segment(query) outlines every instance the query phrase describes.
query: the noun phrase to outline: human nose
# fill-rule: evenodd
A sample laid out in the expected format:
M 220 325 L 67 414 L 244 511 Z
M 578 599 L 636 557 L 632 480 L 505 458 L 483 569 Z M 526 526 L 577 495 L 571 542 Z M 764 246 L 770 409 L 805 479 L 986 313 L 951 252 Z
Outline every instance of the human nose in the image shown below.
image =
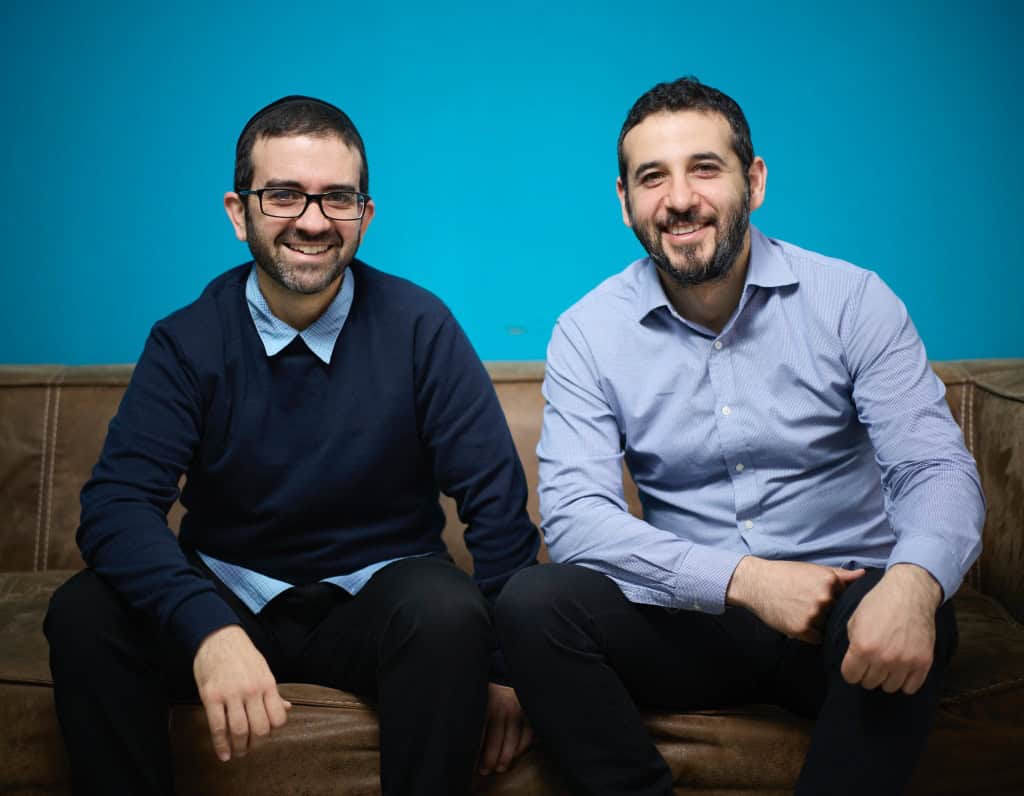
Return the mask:
M 667 206 L 671 209 L 682 212 L 690 209 L 696 206 L 700 203 L 700 196 L 693 188 L 689 180 L 684 177 L 675 179 L 669 183 L 668 192 L 665 199 Z
M 310 197 L 302 214 L 296 218 L 294 222 L 296 227 L 311 234 L 315 234 L 331 227 L 331 221 L 324 214 L 319 199 L 315 199 Z

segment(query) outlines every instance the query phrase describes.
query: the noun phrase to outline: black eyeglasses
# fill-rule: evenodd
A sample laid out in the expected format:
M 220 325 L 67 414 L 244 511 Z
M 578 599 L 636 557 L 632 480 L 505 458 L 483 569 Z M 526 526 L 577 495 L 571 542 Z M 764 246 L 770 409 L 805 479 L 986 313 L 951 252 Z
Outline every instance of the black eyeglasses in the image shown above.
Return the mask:
M 332 220 L 357 220 L 362 218 L 370 195 L 355 191 L 335 191 L 319 194 L 312 194 L 289 188 L 264 188 L 252 190 L 239 190 L 235 192 L 242 196 L 257 195 L 261 212 L 266 215 L 279 218 L 297 218 L 302 216 L 311 202 L 317 204 L 325 217 Z

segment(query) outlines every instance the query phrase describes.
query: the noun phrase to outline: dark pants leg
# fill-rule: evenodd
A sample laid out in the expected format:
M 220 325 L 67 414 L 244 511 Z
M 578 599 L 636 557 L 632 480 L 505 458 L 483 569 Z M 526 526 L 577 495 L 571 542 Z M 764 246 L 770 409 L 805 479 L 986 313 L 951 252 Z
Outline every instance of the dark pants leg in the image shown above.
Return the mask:
M 490 628 L 486 605 L 471 579 L 451 565 L 435 559 L 414 559 L 384 567 L 354 598 L 331 586 L 326 607 L 321 594 L 311 601 L 286 591 L 255 618 L 220 582 L 214 581 L 279 680 L 296 679 L 352 690 L 379 698 L 382 730 L 382 782 L 385 794 L 467 792 L 482 730 L 490 647 Z M 167 726 L 169 700 L 196 696 L 191 657 L 167 644 L 150 620 L 129 608 L 99 576 L 86 569 L 55 592 L 46 621 L 58 714 L 70 755 L 75 793 L 173 793 Z
M 636 704 L 699 708 L 730 705 L 751 700 L 769 673 L 776 640 L 749 612 L 731 610 L 721 617 L 692 612 L 673 612 L 629 602 L 609 578 L 580 566 L 550 564 L 523 570 L 509 581 L 497 604 L 497 628 L 515 688 L 540 740 L 556 760 L 574 792 L 582 794 L 638 794 L 663 796 L 672 792 L 672 776 L 645 728 Z
M 498 630 L 515 686 L 540 739 L 560 765 L 575 792 L 583 794 L 671 794 L 671 774 L 649 738 L 636 704 L 691 709 L 755 702 L 776 702 L 812 718 L 821 707 L 826 733 L 812 743 L 806 793 L 838 793 L 835 778 L 817 779 L 817 772 L 828 775 L 830 761 L 861 741 L 856 731 L 836 740 L 832 736 L 847 718 L 831 720 L 847 709 L 845 701 L 829 702 L 836 685 L 823 660 L 822 649 L 786 638 L 744 610 L 729 608 L 720 617 L 629 603 L 609 578 L 573 565 L 547 565 L 520 572 L 509 582 L 497 605 Z M 843 626 L 869 585 L 857 591 L 848 589 L 829 627 Z M 866 783 L 873 767 L 881 779 L 889 775 L 885 767 L 869 762 L 857 776 Z M 870 692 L 848 687 L 844 692 L 847 699 L 873 698 Z M 831 750 L 831 758 L 817 755 L 820 743 Z M 910 734 L 919 731 L 912 725 L 898 730 Z M 912 771 L 915 756 L 905 766 Z M 871 757 L 869 749 L 860 759 Z
M 483 728 L 492 641 L 492 634 L 486 602 L 470 577 L 446 561 L 435 558 L 413 558 L 394 563 L 377 572 L 354 599 L 343 595 L 321 624 L 307 638 L 289 664 L 291 678 L 350 690 L 376 698 L 381 731 L 381 778 L 383 794 L 468 794 Z
M 957 644 L 957 629 L 953 605 L 948 601 L 938 609 L 936 617 L 936 641 L 933 666 L 921 689 L 913 695 L 887 694 L 880 689 L 869 690 L 847 684 L 842 678 L 840 667 L 849 643 L 845 627 L 861 600 L 885 573 L 880 570 L 872 570 L 848 587 L 839 597 L 829 617 L 822 651 L 825 689 L 810 746 L 796 790 L 796 794 L 901 794 L 907 786 L 925 745 L 936 705 L 939 699 L 943 676 Z

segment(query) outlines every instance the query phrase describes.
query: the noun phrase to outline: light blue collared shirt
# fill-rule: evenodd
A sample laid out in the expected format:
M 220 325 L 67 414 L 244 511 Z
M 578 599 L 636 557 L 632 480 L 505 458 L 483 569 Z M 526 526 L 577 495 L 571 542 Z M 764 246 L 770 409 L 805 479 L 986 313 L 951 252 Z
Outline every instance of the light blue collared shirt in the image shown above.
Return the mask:
M 353 301 L 355 277 L 351 270 L 346 270 L 340 289 L 323 314 L 311 325 L 300 332 L 273 315 L 259 287 L 256 268 L 253 264 L 246 285 L 246 297 L 249 311 L 268 357 L 276 355 L 299 336 L 313 353 L 326 364 L 330 363 L 335 344 L 348 316 Z M 275 597 L 294 585 L 242 567 L 213 558 L 198 551 L 201 558 L 215 575 L 254 613 L 258 613 Z M 379 569 L 402 558 L 394 558 L 372 564 L 355 572 L 323 579 L 355 595 Z
M 735 567 L 744 555 L 848 567 L 885 567 L 904 562 L 920 565 L 936 578 L 948 599 L 979 552 L 985 505 L 976 468 L 944 399 L 944 386 L 929 366 L 924 347 L 902 303 L 875 273 L 768 238 L 751 227 L 752 250 L 741 302 L 719 335 L 678 315 L 667 299 L 653 263 L 645 257 L 600 285 L 559 318 L 548 350 L 543 431 L 538 447 L 542 525 L 552 560 L 581 564 L 610 576 L 633 602 L 718 613 L 724 609 L 725 593 Z M 622 488 L 623 459 L 639 488 L 644 521 L 628 514 Z

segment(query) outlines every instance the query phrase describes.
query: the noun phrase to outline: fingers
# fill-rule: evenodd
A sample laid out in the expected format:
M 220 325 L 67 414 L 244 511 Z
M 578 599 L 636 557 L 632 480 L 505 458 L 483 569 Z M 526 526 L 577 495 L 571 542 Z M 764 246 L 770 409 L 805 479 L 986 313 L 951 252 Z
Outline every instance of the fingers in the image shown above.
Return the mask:
M 515 720 L 510 720 L 505 723 L 504 737 L 496 767 L 496 771 L 500 773 L 506 771 L 508 767 L 515 758 L 519 746 L 522 733 L 522 726 L 520 722 Z
M 249 737 L 249 745 L 253 750 L 260 745 L 269 737 L 271 729 L 271 722 L 264 702 L 270 699 L 270 694 L 259 693 L 248 699 L 245 704 L 246 715 L 248 719 Z
M 860 684 L 868 668 L 867 662 L 862 658 L 852 652 L 848 650 L 842 662 L 840 670 L 843 678 L 848 684 L 855 685 Z
M 534 733 L 530 724 L 524 720 L 522 724 L 519 743 L 513 755 L 517 757 L 526 751 L 532 745 L 534 737 Z
M 896 693 L 903 688 L 908 676 L 908 672 L 904 669 L 900 669 L 889 672 L 881 684 L 881 688 L 885 693 L 892 694 Z
M 290 702 L 281 698 L 276 688 L 264 695 L 264 703 L 271 729 L 279 729 L 287 723 L 287 712 L 292 706 Z
M 922 668 L 916 669 L 910 673 L 902 687 L 902 691 L 908 695 L 913 695 L 923 686 L 931 667 L 930 664 Z
M 230 700 L 226 706 L 229 738 L 231 753 L 236 756 L 240 757 L 244 756 L 247 750 L 249 739 L 249 727 L 244 705 L 240 700 Z
M 208 724 L 210 729 L 212 742 L 215 753 L 220 761 L 225 762 L 230 759 L 230 747 L 227 737 L 227 722 L 223 704 L 218 702 L 207 704 L 204 700 L 204 707 L 206 711 Z
M 483 775 L 488 775 L 498 764 L 504 742 L 505 728 L 505 723 L 489 715 L 488 717 L 481 754 L 479 771 Z

